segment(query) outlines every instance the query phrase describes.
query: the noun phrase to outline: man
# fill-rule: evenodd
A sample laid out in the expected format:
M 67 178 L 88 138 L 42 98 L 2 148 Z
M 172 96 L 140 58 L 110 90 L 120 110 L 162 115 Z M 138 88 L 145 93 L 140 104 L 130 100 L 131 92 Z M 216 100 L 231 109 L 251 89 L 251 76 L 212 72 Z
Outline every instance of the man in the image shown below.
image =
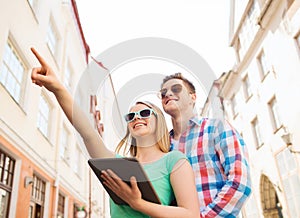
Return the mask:
M 163 109 L 171 116 L 173 128 L 170 133 L 171 139 L 171 150 L 179 150 L 186 154 L 192 166 L 194 171 L 200 206 L 200 211 L 201 217 L 237 217 L 241 209 L 251 192 L 251 186 L 249 166 L 247 161 L 248 155 L 245 143 L 237 131 L 226 121 L 216 119 L 200 118 L 194 114 L 194 108 L 196 100 L 196 93 L 194 85 L 179 73 L 164 77 L 160 92 Z

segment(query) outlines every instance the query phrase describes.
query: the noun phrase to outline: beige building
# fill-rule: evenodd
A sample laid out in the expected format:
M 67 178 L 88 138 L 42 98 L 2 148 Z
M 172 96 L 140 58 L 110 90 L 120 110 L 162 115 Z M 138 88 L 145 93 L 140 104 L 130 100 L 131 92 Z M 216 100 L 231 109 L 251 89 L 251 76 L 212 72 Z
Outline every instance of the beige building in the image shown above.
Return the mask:
M 29 49 L 34 46 L 53 68 L 72 94 L 77 91 L 77 84 L 87 65 L 89 50 L 82 31 L 75 0 L 0 0 L 0 155 L 0 217 L 75 217 L 78 209 L 83 207 L 91 217 L 109 217 L 104 193 L 102 187 L 87 165 L 88 153 L 60 108 L 53 94 L 42 88 L 33 85 L 30 77 L 31 69 L 39 64 Z M 92 94 L 87 89 L 81 99 L 77 98 L 84 109 L 88 114 L 90 109 L 90 98 L 82 98 Z M 93 122 L 93 114 L 90 115 Z
M 217 116 L 221 114 L 233 124 L 245 139 L 249 152 L 253 191 L 243 210 L 241 217 L 289 217 L 293 218 L 300 217 L 300 131 L 298 126 L 300 119 L 300 106 L 299 102 L 300 96 L 300 2 L 291 0 L 256 0 L 252 1 L 238 0 L 230 0 L 230 44 L 236 52 L 236 62 L 234 66 L 228 73 L 224 73 L 214 84 L 207 99 L 202 115 Z M 217 102 L 217 95 L 221 101 Z

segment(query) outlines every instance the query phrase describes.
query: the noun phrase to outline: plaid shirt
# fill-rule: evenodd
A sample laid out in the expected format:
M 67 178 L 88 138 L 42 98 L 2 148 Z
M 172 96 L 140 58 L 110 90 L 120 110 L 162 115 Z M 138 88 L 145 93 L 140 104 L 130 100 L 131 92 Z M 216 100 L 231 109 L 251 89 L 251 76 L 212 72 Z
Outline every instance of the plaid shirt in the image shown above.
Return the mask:
M 248 155 L 245 143 L 237 131 L 226 121 L 205 118 L 201 119 L 193 117 L 189 122 L 187 129 L 181 136 L 178 142 L 173 139 L 173 129 L 170 133 L 171 139 L 171 150 L 178 150 L 186 154 L 191 164 L 195 174 L 196 185 L 200 206 L 201 217 L 237 217 L 244 203 L 251 192 L 251 188 L 250 173 L 248 163 Z

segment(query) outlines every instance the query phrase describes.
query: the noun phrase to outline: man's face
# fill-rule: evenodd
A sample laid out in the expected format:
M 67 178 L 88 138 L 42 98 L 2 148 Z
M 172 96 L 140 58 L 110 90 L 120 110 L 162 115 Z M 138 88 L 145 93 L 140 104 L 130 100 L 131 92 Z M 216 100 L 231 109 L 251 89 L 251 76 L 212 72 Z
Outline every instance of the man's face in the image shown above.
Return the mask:
M 172 116 L 175 116 L 181 113 L 184 113 L 185 111 L 190 109 L 193 110 L 196 95 L 191 93 L 189 89 L 187 88 L 182 80 L 178 79 L 172 79 L 163 84 L 161 91 L 162 95 L 162 104 L 164 111 Z

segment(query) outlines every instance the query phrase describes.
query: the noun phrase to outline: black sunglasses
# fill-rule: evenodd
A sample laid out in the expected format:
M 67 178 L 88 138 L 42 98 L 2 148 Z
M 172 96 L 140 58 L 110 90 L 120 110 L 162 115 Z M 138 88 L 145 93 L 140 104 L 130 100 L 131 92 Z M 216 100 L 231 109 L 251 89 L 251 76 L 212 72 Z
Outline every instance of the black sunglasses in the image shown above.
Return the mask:
M 135 116 L 138 115 L 140 119 L 141 118 L 149 118 L 153 112 L 154 115 L 156 115 L 156 112 L 152 109 L 142 109 L 142 110 L 135 112 L 131 112 L 127 114 L 124 116 L 126 121 L 127 123 L 128 121 L 128 123 L 133 121 Z
M 177 94 L 181 92 L 183 87 L 181 84 L 175 84 L 170 87 L 171 91 L 175 94 Z M 168 91 L 168 89 L 166 88 L 162 89 L 160 91 L 160 96 L 162 99 L 165 98 Z

